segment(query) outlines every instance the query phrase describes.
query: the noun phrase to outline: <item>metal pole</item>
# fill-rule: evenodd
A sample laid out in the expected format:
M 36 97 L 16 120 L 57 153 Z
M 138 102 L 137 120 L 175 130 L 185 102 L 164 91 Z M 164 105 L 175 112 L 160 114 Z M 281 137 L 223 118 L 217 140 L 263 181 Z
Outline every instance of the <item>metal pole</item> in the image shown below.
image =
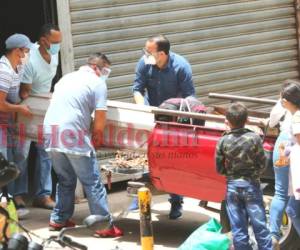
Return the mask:
M 205 114 L 203 114 L 192 112 L 179 111 L 163 109 L 157 108 L 158 109 L 153 109 L 152 112 L 157 115 L 159 114 L 164 115 L 175 116 L 191 118 L 198 119 L 213 121 L 218 122 L 224 122 L 225 120 L 225 116 L 221 115 Z M 254 117 L 249 117 L 248 120 L 247 124 L 252 125 L 260 126 L 264 126 L 263 123 L 263 119 L 258 118 Z
M 209 93 L 209 97 L 211 98 L 222 99 L 235 101 L 250 102 L 261 104 L 268 104 L 272 105 L 276 104 L 276 100 L 269 99 L 263 98 L 258 98 L 242 96 L 231 95 L 223 94 L 213 93 Z
M 139 207 L 140 211 L 140 228 L 141 242 L 142 250 L 153 250 L 154 244 L 153 234 L 151 216 L 151 194 L 149 189 L 145 187 L 143 187 L 138 190 Z

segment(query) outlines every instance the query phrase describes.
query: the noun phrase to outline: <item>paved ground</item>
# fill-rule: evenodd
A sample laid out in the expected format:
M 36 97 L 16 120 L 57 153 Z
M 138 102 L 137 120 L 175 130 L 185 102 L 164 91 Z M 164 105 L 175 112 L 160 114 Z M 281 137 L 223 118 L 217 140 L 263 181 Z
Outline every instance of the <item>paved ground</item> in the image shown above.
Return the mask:
M 218 218 L 217 214 L 203 209 L 198 206 L 198 200 L 185 198 L 184 209 L 184 213 L 183 217 L 175 221 L 168 220 L 169 203 L 167 202 L 168 195 L 153 196 L 152 217 L 154 234 L 155 250 L 162 250 L 175 249 L 199 226 L 204 223 L 212 216 Z M 139 231 L 139 216 L 138 212 L 131 212 L 122 216 L 119 214 L 130 205 L 131 198 L 127 198 L 124 185 L 118 185 L 114 191 L 109 193 L 109 201 L 112 212 L 117 219 L 117 225 L 124 229 L 125 235 L 117 239 L 109 239 L 95 238 L 89 230 L 82 230 L 72 234 L 75 240 L 88 246 L 88 249 L 95 250 L 110 250 L 114 249 L 131 250 L 141 249 Z M 54 233 L 48 231 L 47 225 L 50 212 L 42 209 L 30 208 L 31 212 L 26 219 L 22 221 L 24 225 L 37 234 L 45 238 Z M 88 206 L 86 202 L 85 203 L 77 204 L 74 219 L 79 224 L 89 213 Z M 51 249 L 58 249 L 54 245 Z

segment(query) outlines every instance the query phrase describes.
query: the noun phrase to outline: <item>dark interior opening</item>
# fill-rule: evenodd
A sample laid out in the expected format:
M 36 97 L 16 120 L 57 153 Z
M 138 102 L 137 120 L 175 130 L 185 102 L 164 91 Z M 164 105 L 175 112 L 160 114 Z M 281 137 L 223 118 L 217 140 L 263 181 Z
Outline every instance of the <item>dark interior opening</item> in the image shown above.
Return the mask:
M 32 0 L 28 1 L 12 0 L 1 0 L 0 7 L 0 55 L 2 55 L 4 51 L 5 45 L 4 43 L 7 37 L 15 33 L 22 33 L 28 36 L 33 43 L 37 40 L 38 34 L 41 27 L 44 23 L 51 22 L 57 24 L 55 0 Z

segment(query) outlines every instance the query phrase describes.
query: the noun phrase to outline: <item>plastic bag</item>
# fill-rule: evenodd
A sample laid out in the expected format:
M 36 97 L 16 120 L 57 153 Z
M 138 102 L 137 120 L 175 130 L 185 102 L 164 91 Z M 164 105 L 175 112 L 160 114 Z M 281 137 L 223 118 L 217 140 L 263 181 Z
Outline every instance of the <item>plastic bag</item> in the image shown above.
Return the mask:
M 1 243 L 4 239 L 5 241 L 5 236 L 9 238 L 12 234 L 20 232 L 19 231 L 19 229 L 18 224 L 14 223 L 18 221 L 18 217 L 16 208 L 14 203 L 12 199 L 8 196 L 6 187 L 2 189 L 2 193 L 0 196 L 0 205 L 3 211 L 1 212 L 0 217 L 0 239 Z M 8 217 L 10 218 L 8 220 L 7 216 Z
M 218 221 L 213 218 L 208 221 L 208 222 L 201 226 L 192 233 L 186 240 L 178 249 L 179 250 L 228 250 L 230 246 L 230 241 L 228 237 L 224 234 L 221 234 L 222 227 Z

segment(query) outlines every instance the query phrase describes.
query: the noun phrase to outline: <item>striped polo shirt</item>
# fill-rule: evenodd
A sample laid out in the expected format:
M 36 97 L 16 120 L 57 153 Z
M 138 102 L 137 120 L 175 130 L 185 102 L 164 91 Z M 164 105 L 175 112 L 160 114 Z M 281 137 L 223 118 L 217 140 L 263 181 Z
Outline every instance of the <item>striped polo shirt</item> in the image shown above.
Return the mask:
M 23 67 L 19 66 L 17 72 L 14 70 L 6 56 L 2 56 L 0 59 L 0 91 L 3 92 L 7 93 L 6 101 L 12 104 L 15 104 L 20 102 L 21 100 L 19 96 L 20 82 L 21 76 L 23 71 Z M 0 112 L 0 124 L 4 124 L 8 122 L 8 120 L 11 115 L 11 114 L 4 112 Z

